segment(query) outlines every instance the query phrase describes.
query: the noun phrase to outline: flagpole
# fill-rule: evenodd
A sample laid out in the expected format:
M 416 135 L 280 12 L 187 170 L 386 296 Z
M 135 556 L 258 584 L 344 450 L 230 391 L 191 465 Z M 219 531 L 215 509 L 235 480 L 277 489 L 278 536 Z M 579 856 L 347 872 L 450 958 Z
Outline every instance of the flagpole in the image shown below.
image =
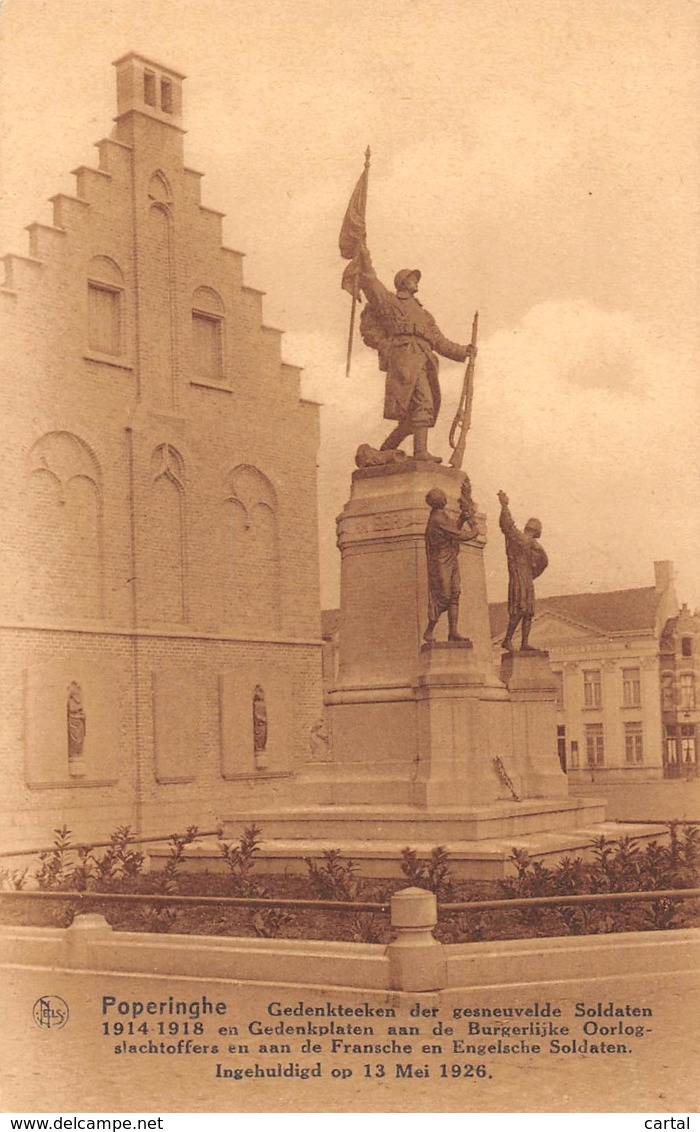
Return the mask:
M 353 288 L 353 293 L 351 299 L 351 310 L 348 341 L 346 368 L 346 379 L 350 376 L 352 350 L 354 331 L 356 306 L 359 295 L 359 271 L 355 277 Z M 364 179 L 362 193 L 361 209 L 363 222 L 365 218 L 367 198 L 368 180 L 371 151 L 369 145 L 365 152 Z

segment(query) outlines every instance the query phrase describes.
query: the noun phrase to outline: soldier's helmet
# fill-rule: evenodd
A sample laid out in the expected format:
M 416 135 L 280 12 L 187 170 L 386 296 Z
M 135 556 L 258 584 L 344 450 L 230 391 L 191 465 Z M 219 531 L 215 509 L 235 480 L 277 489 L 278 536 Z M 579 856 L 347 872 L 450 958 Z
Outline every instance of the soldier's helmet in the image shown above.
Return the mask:
M 411 276 L 415 276 L 418 282 L 420 281 L 421 273 L 419 269 L 402 269 L 395 274 L 394 282 L 394 286 L 397 291 L 402 289 L 407 281 Z

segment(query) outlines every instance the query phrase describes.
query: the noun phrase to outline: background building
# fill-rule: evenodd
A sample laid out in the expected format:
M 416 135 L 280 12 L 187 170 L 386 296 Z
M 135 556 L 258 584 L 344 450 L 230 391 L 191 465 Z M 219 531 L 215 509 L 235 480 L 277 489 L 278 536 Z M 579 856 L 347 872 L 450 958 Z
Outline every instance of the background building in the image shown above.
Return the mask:
M 673 778 L 694 777 L 698 772 L 698 733 L 700 729 L 700 705 L 698 701 L 698 682 L 700 678 L 700 615 L 691 613 L 684 604 L 677 617 L 670 619 L 665 628 L 661 641 L 661 700 L 664 735 L 663 759 L 665 776 Z
M 221 213 L 200 204 L 201 174 L 183 164 L 182 75 L 131 53 L 117 62 L 117 118 L 112 136 L 98 143 L 99 165 L 75 169 L 76 194 L 53 197 L 53 223 L 29 225 L 29 256 L 7 255 L 0 304 L 6 363 L 0 380 L 5 432 L 2 474 L 2 735 L 4 786 L 1 805 L 6 844 L 46 843 L 51 829 L 64 822 L 82 836 L 105 835 L 119 823 L 157 833 L 192 822 L 204 826 L 243 797 L 249 802 L 273 792 L 307 755 L 310 730 L 321 714 L 316 481 L 318 406 L 299 398 L 299 370 L 280 361 L 280 332 L 262 324 L 262 294 L 243 285 L 242 254 L 221 245 Z
M 560 759 L 573 781 L 610 781 L 649 780 L 678 774 L 678 761 L 669 757 L 671 735 L 681 737 L 679 712 L 688 711 L 681 724 L 688 729 L 695 721 L 694 711 L 679 706 L 691 702 L 694 655 L 684 656 L 697 619 L 679 617 L 671 561 L 655 562 L 655 586 L 597 594 L 572 594 L 538 599 L 530 643 L 549 652 L 550 662 L 559 682 L 558 736 Z M 489 606 L 494 646 L 499 647 L 508 620 L 506 602 Z M 693 730 L 692 745 L 684 731 L 688 773 L 696 773 L 697 755 Z M 678 729 L 665 739 L 665 727 Z M 662 709 L 662 687 L 669 706 Z

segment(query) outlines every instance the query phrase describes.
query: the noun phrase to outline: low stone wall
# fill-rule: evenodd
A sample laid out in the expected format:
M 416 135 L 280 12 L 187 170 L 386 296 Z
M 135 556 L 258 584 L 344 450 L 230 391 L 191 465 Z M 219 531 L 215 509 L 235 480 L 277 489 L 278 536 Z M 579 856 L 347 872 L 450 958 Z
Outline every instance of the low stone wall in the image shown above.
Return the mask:
M 443 946 L 434 938 L 436 907 L 434 894 L 418 889 L 406 889 L 392 897 L 392 924 L 397 938 L 387 946 L 326 941 L 278 940 L 115 932 L 100 914 L 78 915 L 69 928 L 0 927 L 0 965 L 211 979 L 232 979 L 246 983 L 283 983 L 293 985 L 422 992 L 461 988 L 551 982 L 655 972 L 659 975 L 695 970 L 700 966 L 700 929 L 498 941 Z

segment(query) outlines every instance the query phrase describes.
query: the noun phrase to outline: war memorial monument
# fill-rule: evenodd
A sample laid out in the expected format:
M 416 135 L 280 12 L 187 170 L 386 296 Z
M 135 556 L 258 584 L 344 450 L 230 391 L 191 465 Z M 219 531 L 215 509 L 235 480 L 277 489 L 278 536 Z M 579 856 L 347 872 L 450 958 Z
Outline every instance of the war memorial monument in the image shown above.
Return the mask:
M 359 445 L 348 500 L 336 524 L 341 558 L 340 646 L 338 678 L 326 697 L 328 747 L 295 778 L 292 804 L 230 815 L 227 833 L 255 818 L 265 830 L 265 856 L 283 862 L 304 856 L 304 848 L 340 847 L 378 876 L 393 870 L 406 844 L 427 851 L 438 844 L 447 846 L 461 876 L 501 876 L 514 846 L 526 847 L 534 856 L 582 849 L 604 819 L 604 803 L 571 797 L 556 749 L 556 687 L 546 653 L 528 645 L 534 607 L 534 580 L 547 566 L 540 520 L 530 519 L 521 531 L 511 516 L 507 494 L 498 492 L 509 570 L 509 622 L 498 672 L 490 633 L 483 555 L 487 537 L 486 518 L 472 498 L 472 484 L 462 467 L 473 397 L 478 315 L 474 319 L 471 343 L 449 341 L 416 297 L 422 273 L 413 267 L 396 272 L 393 292 L 378 280 L 367 245 L 365 222 L 369 154 L 354 192 L 341 229 L 340 254 L 348 260 L 342 285 L 352 296 L 348 372 L 356 311 L 364 294 L 359 330 L 365 345 L 377 351 L 379 367 L 387 375 L 384 415 L 394 426 L 379 449 Z M 447 464 L 429 451 L 428 438 L 441 410 L 437 355 L 467 364 L 461 400 L 450 431 L 452 454 Z M 399 446 L 412 437 L 411 455 Z M 520 648 L 513 636 L 520 629 Z

